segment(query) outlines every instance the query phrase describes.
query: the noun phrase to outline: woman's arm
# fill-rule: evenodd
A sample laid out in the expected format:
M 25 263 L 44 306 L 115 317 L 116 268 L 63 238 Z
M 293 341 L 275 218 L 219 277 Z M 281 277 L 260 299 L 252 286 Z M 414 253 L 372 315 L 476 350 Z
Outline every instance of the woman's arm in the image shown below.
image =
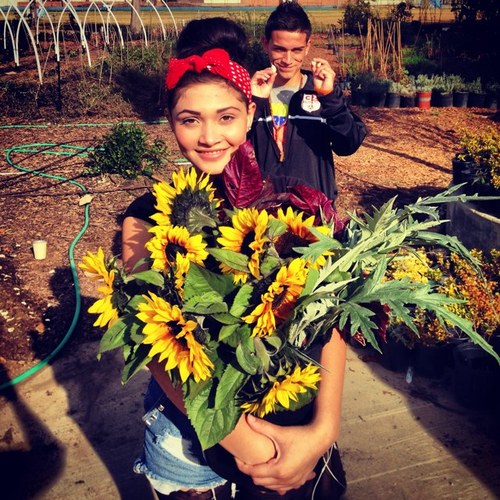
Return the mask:
M 266 436 L 256 432 L 251 429 L 242 415 L 233 431 L 220 442 L 225 449 L 243 462 L 253 464 L 266 462 L 276 455 L 273 442 Z M 122 234 L 122 258 L 126 270 L 130 272 L 138 261 L 148 256 L 148 251 L 144 248 L 151 235 L 148 230 L 151 226 L 146 222 L 136 217 L 126 217 L 123 223 Z M 174 387 L 167 372 L 159 362 L 153 359 L 148 365 L 149 370 L 164 392 L 176 407 L 186 415 L 186 411 L 183 402 L 183 395 L 180 387 Z M 144 270 L 146 265 L 141 265 L 136 271 Z
M 325 370 L 321 370 L 322 377 L 319 392 L 315 401 L 314 415 L 312 421 L 304 426 L 281 427 L 253 417 L 247 417 L 249 424 L 253 429 L 266 435 L 274 441 L 277 451 L 277 457 L 266 464 L 254 465 L 244 464 L 237 460 L 238 467 L 243 472 L 251 476 L 255 484 L 275 490 L 282 494 L 291 489 L 298 488 L 308 480 L 314 477 L 313 469 L 321 456 L 332 446 L 339 436 L 342 398 L 347 346 L 338 331 L 334 330 L 331 340 L 324 346 L 321 356 L 321 363 Z

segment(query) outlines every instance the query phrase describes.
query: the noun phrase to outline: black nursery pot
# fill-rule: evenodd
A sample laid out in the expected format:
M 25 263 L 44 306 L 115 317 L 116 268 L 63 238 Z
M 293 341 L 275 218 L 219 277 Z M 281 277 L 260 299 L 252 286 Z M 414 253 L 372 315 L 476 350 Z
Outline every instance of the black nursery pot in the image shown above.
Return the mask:
M 488 109 L 493 110 L 497 110 L 498 108 L 498 94 L 494 92 L 489 92 L 486 94 L 485 103 L 485 107 Z
M 460 184 L 466 182 L 472 182 L 475 172 L 475 165 L 473 161 L 465 160 L 460 159 L 456 157 L 452 159 L 452 174 L 453 184 Z
M 401 95 L 400 98 L 400 107 L 403 108 L 414 108 L 416 105 L 416 99 L 415 95 Z
M 384 107 L 385 105 L 387 92 L 370 92 L 369 98 L 369 102 L 370 106 L 375 107 Z
M 364 91 L 354 90 L 351 95 L 352 99 L 351 103 L 358 106 L 367 107 L 370 105 L 370 95 L 369 93 Z
M 398 372 L 406 371 L 411 362 L 413 351 L 408 348 L 402 343 L 389 338 L 386 343 L 382 343 L 380 347 L 382 351 L 381 363 L 383 367 L 391 371 Z
M 492 356 L 486 352 L 479 346 L 470 342 L 466 342 L 456 346 L 453 352 L 454 358 L 453 385 L 453 390 L 454 396 L 458 403 L 466 407 L 479 409 L 490 408 L 497 404 L 497 400 L 500 395 L 500 386 L 498 382 L 500 375 L 500 367 Z
M 425 346 L 421 344 L 416 344 L 414 352 L 414 366 L 416 373 L 422 376 L 430 378 L 440 378 L 444 373 L 446 365 L 446 349 L 445 344 L 438 344 L 430 346 Z
M 468 107 L 472 107 L 483 108 L 485 107 L 486 99 L 486 93 L 478 93 L 472 92 L 469 94 L 468 103 Z
M 400 106 L 400 102 L 401 98 L 400 94 L 396 93 L 389 92 L 386 96 L 385 105 L 388 108 L 399 108 Z
M 453 94 L 453 106 L 463 108 L 467 107 L 469 92 L 463 91 L 455 91 Z
M 433 94 L 433 98 L 435 102 L 435 106 L 438 107 L 452 107 L 453 105 L 453 95 L 451 92 L 447 93 L 440 92 L 436 92 L 434 97 L 434 92 Z

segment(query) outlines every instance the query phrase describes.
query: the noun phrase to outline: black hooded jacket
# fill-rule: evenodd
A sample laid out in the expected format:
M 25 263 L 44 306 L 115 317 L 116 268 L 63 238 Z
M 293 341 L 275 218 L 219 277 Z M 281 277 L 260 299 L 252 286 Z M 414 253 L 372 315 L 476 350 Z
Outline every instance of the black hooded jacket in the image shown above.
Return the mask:
M 254 146 L 257 161 L 264 175 L 270 175 L 277 178 L 284 177 L 300 179 L 300 183 L 308 185 L 323 192 L 330 200 L 335 200 L 337 192 L 332 151 L 341 157 L 352 154 L 359 148 L 367 133 L 366 129 L 360 118 L 351 111 L 338 86 L 329 95 L 320 95 L 314 91 L 312 72 L 302 71 L 307 77 L 306 85 L 292 96 L 289 106 L 284 145 L 284 161 L 280 162 L 280 154 L 273 137 L 273 122 L 268 99 L 253 97 L 257 107 L 251 130 L 248 137 Z

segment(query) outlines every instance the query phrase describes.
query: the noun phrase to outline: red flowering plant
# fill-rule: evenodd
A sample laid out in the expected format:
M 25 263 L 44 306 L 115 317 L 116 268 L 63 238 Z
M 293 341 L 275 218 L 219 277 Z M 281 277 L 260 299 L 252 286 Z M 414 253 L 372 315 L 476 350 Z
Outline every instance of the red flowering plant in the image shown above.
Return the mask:
M 101 249 L 84 257 L 80 267 L 99 283 L 102 296 L 88 311 L 99 315 L 95 324 L 106 329 L 98 353 L 121 348 L 125 357 L 124 382 L 153 358 L 163 364 L 174 385 L 182 387 L 187 413 L 204 449 L 213 446 L 232 430 L 243 411 L 262 417 L 271 412 L 297 409 L 311 401 L 319 388 L 320 368 L 310 355 L 312 347 L 326 343 L 334 326 L 351 335 L 357 334 L 378 349 L 377 335 L 385 316 L 376 314 L 377 307 L 394 311 L 410 329 L 417 331 L 412 314 L 414 305 L 433 312 L 440 322 L 454 325 L 498 359 L 492 348 L 473 330 L 471 322 L 445 307 L 457 301 L 438 292 L 432 285 L 384 278 L 388 264 L 400 248 L 432 243 L 454 250 L 476 266 L 476 261 L 456 239 L 430 231 L 440 223 L 436 204 L 457 199 L 452 190 L 433 198 L 422 199 L 402 209 L 394 208 L 394 200 L 364 217 L 353 216 L 347 225 L 341 221 L 324 195 L 304 186 L 296 186 L 284 194 L 275 194 L 269 179 L 262 179 L 250 145 L 242 146 L 223 174 L 225 199 L 219 198 L 213 180 L 193 169 L 172 174 L 172 183 L 158 182 L 153 187 L 156 203 L 148 248 L 150 270 L 126 273 L 114 257 L 106 258 Z

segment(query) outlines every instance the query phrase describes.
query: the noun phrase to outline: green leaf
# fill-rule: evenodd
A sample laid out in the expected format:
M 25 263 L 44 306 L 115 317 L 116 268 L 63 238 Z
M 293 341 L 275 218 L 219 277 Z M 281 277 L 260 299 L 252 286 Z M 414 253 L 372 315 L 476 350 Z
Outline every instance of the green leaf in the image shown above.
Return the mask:
M 136 273 L 131 276 L 135 281 L 151 284 L 155 286 L 162 287 L 164 286 L 164 276 L 159 272 L 155 270 L 147 270 L 140 272 Z
M 274 271 L 280 268 L 282 264 L 282 260 L 277 256 L 270 254 L 266 254 L 260 265 L 260 270 L 263 276 L 268 276 Z
M 226 313 L 228 309 L 227 304 L 222 299 L 221 295 L 217 292 L 212 290 L 203 294 L 191 297 L 189 300 L 186 300 L 182 308 L 182 312 L 189 312 L 203 315 L 207 314 Z
M 184 287 L 184 299 L 187 303 L 191 298 L 201 296 L 207 293 L 216 292 L 220 297 L 219 302 L 223 302 L 223 298 L 233 291 L 236 287 L 233 282 L 232 277 L 228 275 L 219 275 L 197 265 L 192 263 L 186 276 Z
M 248 273 L 248 264 L 249 260 L 247 256 L 243 254 L 232 251 L 232 250 L 216 248 L 210 248 L 206 250 L 215 258 L 220 262 L 226 264 L 232 269 Z
M 244 384 L 248 378 L 248 376 L 229 364 L 226 368 L 217 386 L 215 400 L 215 408 L 224 408 L 227 404 L 228 400 L 234 401 L 238 392 Z
M 194 397 L 186 397 L 184 400 L 188 416 L 200 441 L 203 451 L 211 447 L 218 443 L 228 434 L 233 430 L 242 412 L 240 408 L 237 407 L 234 399 L 227 400 L 226 406 L 219 408 L 214 408 L 209 404 L 212 399 L 211 386 L 207 386 Z
M 151 360 L 148 356 L 149 351 L 151 346 L 142 344 L 137 346 L 130 346 L 128 345 L 124 346 L 123 352 L 125 360 L 125 365 L 122 372 L 122 383 L 126 383 L 134 375 L 143 369 Z
M 108 328 L 101 339 L 98 352 L 101 353 L 112 350 L 116 348 L 124 346 L 127 342 L 126 336 L 127 330 L 135 320 L 135 316 L 129 315 L 125 315 L 114 322 L 112 326 Z
M 232 305 L 229 311 L 232 315 L 238 318 L 242 316 L 247 310 L 249 306 L 251 297 L 253 291 L 253 287 L 247 284 L 243 284 L 239 289 L 235 297 Z
M 255 337 L 254 342 L 256 353 L 260 361 L 261 366 L 263 371 L 268 371 L 271 361 L 270 356 L 263 342 L 259 337 Z
M 239 364 L 243 370 L 247 373 L 251 375 L 256 374 L 261 365 L 260 360 L 256 354 L 254 342 L 253 343 L 252 337 L 244 341 L 239 343 L 236 349 L 236 357 Z

